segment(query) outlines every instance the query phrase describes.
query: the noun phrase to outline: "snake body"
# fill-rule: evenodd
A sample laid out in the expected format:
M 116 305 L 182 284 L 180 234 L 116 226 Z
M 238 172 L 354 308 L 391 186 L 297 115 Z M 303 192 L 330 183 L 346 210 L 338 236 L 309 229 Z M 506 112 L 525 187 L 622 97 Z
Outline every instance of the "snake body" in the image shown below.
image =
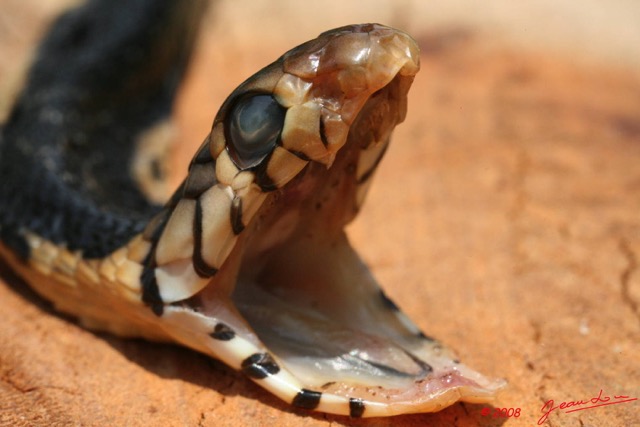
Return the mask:
M 357 417 L 436 411 L 457 401 L 486 402 L 504 385 L 500 380 L 490 380 L 460 363 L 438 342 L 422 333 L 383 292 L 350 246 L 343 229 L 360 208 L 374 172 L 385 151 L 393 128 L 405 118 L 409 88 L 419 68 L 419 49 L 407 34 L 375 23 L 337 28 L 289 51 L 236 88 L 218 110 L 211 131 L 193 157 L 185 180 L 164 205 L 152 204 L 133 168 L 141 156 L 151 179 L 161 181 L 155 162 L 140 149 L 169 115 L 193 45 L 203 2 L 143 0 L 132 3 L 126 15 L 109 1 L 91 1 L 60 16 L 42 41 L 24 88 L 3 128 L 0 146 L 0 235 L 2 257 L 38 292 L 87 327 L 121 335 L 177 342 L 223 361 L 275 395 L 297 407 Z

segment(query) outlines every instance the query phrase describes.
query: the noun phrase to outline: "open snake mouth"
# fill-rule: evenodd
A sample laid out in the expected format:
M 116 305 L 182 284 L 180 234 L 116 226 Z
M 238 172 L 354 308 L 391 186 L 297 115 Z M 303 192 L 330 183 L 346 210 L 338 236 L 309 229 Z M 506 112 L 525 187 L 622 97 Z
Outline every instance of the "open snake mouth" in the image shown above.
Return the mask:
M 226 147 L 212 149 L 213 153 L 236 168 L 234 178 L 250 171 L 256 191 L 252 193 L 247 186 L 234 190 L 243 195 L 242 204 L 253 208 L 249 215 L 231 214 L 234 229 L 240 229 L 222 264 L 200 270 L 216 272 L 211 281 L 186 300 L 176 298 L 171 309 L 187 309 L 212 319 L 215 329 L 211 336 L 222 341 L 243 339 L 236 349 L 216 350 L 217 355 L 284 399 L 289 399 L 291 382 L 313 394 L 299 398 L 298 407 L 319 408 L 312 396 L 339 396 L 368 404 L 368 416 L 408 412 L 433 411 L 459 400 L 486 400 L 498 386 L 458 362 L 444 347 L 421 332 L 384 293 L 350 245 L 343 229 L 360 208 L 374 172 L 387 147 L 393 128 L 405 118 L 408 90 L 418 69 L 418 48 L 406 34 L 373 25 L 337 29 L 327 35 L 332 42 L 309 42 L 284 56 L 285 77 L 280 77 L 270 99 L 256 77 L 251 79 L 228 99 L 214 123 L 212 135 L 225 135 Z M 331 62 L 323 73 L 318 65 L 332 48 Z M 238 357 L 248 345 L 262 350 L 247 357 Z M 315 62 L 315 75 L 310 79 L 306 70 L 309 61 Z M 337 412 L 328 397 L 323 410 Z M 272 88 L 270 67 L 263 72 Z M 253 119 L 250 125 L 243 124 L 242 114 Z M 256 133 L 264 135 L 256 147 Z M 272 122 L 283 122 L 282 131 Z M 210 257 L 209 267 L 217 261 Z
M 205 312 L 219 313 L 220 289 L 231 290 L 228 307 L 236 307 L 251 329 L 233 325 L 232 329 L 244 329 L 250 339 L 260 341 L 285 366 L 311 388 L 344 381 L 370 387 L 398 387 L 426 377 L 433 368 L 406 349 L 427 341 L 417 328 L 411 325 L 379 289 L 373 277 L 349 244 L 343 228 L 357 213 L 362 195 L 375 167 L 385 150 L 390 129 L 382 132 L 383 141 L 367 141 L 362 135 L 371 136 L 371 122 L 380 110 L 397 112 L 406 101 L 405 94 L 398 95 L 402 77 L 397 77 L 371 97 L 351 127 L 347 141 L 337 154 L 330 168 L 315 162 L 310 163 L 286 186 L 270 194 L 221 270 L 215 284 L 202 290 L 200 302 Z M 376 154 L 366 168 L 357 168 L 364 149 Z M 221 287 L 220 277 L 230 281 Z

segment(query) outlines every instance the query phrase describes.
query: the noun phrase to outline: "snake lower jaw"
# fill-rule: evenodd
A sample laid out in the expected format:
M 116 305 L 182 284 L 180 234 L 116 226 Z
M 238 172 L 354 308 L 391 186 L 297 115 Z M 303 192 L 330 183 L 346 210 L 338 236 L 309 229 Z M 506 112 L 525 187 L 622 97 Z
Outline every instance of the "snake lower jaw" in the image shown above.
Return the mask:
M 211 316 L 213 323 L 226 325 L 240 338 L 265 351 L 281 372 L 286 371 L 302 388 L 348 399 L 361 399 L 369 404 L 367 416 L 436 411 L 459 400 L 486 402 L 505 384 L 499 380 L 490 380 L 459 363 L 453 355 L 438 342 L 425 336 L 382 291 L 368 269 L 352 248 L 343 232 L 332 234 L 293 231 L 285 241 L 266 250 L 235 255 L 235 266 L 230 267 L 227 278 L 231 283 L 206 288 L 189 302 L 191 309 L 204 316 Z M 257 382 L 277 394 L 263 379 L 251 377 Z M 224 361 L 232 366 L 244 364 L 246 360 Z M 342 409 L 326 407 L 322 411 L 341 413 Z

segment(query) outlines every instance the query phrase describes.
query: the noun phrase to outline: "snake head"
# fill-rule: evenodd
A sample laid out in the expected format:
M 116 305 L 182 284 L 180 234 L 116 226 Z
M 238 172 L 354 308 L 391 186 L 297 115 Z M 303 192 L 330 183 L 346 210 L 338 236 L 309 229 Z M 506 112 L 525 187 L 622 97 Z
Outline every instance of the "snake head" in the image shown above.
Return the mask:
M 158 316 L 164 331 L 173 339 L 218 358 L 283 399 L 299 407 L 355 416 L 375 416 L 438 410 L 459 400 L 482 402 L 490 399 L 503 382 L 490 380 L 459 363 L 441 344 L 422 333 L 384 293 L 349 243 L 343 228 L 358 213 L 374 172 L 383 155 L 394 127 L 406 118 L 407 93 L 419 67 L 419 47 L 407 34 L 381 25 L 367 24 L 337 28 L 293 49 L 243 83 L 227 99 L 216 116 L 211 131 L 191 163 L 189 175 L 163 213 L 147 229 L 144 237 L 152 247 L 143 275 L 143 298 Z

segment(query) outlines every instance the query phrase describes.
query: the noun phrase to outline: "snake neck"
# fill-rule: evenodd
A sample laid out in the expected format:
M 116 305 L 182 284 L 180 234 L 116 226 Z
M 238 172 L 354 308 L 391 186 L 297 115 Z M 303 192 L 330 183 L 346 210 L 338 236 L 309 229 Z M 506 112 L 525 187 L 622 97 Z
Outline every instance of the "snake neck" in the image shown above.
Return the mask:
M 0 175 L 3 179 L 0 195 L 0 240 L 23 259 L 28 259 L 30 250 L 26 235 L 32 233 L 74 251 L 80 251 L 85 258 L 101 258 L 122 246 L 143 229 L 146 223 L 161 208 L 147 199 L 132 171 L 134 159 L 146 132 L 169 117 L 178 86 L 185 72 L 197 29 L 196 24 L 206 2 L 199 1 L 144 0 L 123 8 L 116 2 L 91 1 L 66 13 L 56 20 L 39 48 L 25 86 L 2 130 L 0 141 Z M 154 179 L 163 180 L 156 172 Z

